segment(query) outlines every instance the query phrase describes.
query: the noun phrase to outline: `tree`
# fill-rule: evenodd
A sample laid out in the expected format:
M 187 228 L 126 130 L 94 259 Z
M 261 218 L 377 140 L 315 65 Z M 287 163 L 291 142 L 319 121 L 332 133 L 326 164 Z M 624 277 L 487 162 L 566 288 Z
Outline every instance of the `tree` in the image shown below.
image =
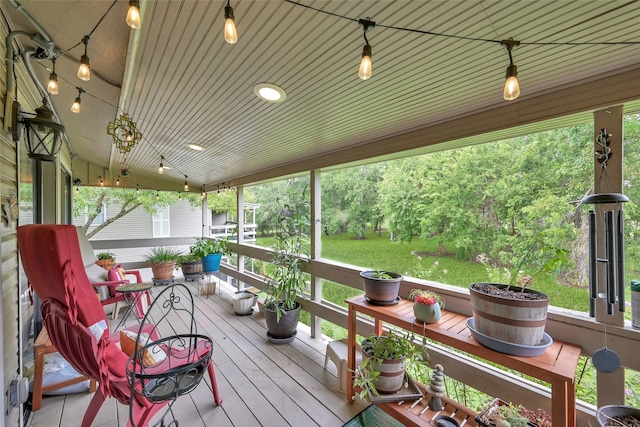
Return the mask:
M 179 195 L 174 192 L 165 192 L 146 190 L 139 191 L 132 189 L 95 187 L 84 186 L 77 188 L 73 198 L 73 214 L 75 218 L 87 214 L 87 219 L 83 227 L 89 239 L 101 230 L 138 208 L 142 207 L 148 213 L 153 215 L 162 207 L 169 206 L 178 201 Z M 119 212 L 115 215 L 96 227 L 90 232 L 88 231 L 90 226 L 106 205 L 120 207 Z M 187 199 L 194 208 L 201 206 L 201 200 L 199 195 L 192 193 L 183 193 L 181 197 Z

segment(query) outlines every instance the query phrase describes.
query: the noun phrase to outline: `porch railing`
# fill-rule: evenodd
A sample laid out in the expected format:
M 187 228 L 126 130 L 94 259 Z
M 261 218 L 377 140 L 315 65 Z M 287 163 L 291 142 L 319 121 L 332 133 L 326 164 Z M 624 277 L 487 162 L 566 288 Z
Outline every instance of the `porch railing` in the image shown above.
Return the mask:
M 431 342 L 428 349 L 432 363 L 442 363 L 448 376 L 485 393 L 505 400 L 518 402 L 532 409 L 542 408 L 549 411 L 551 405 L 549 388 L 538 384 Z M 549 307 L 546 332 L 556 339 L 580 346 L 586 356 L 603 347 L 606 338 L 609 345 L 620 357 L 622 366 L 640 372 L 640 359 L 636 355 L 640 339 L 640 331 L 629 327 L 605 326 L 583 313 L 556 307 Z M 365 268 L 323 259 L 311 260 L 306 270 L 311 276 L 310 298 L 302 301 L 303 308 L 312 315 L 311 331 L 316 337 L 321 335 L 320 325 L 323 320 L 347 328 L 347 313 L 346 308 L 322 299 L 322 279 L 360 290 L 362 286 L 359 274 Z M 221 264 L 221 272 L 235 279 L 239 286 L 252 286 L 262 289 L 264 285 L 264 278 L 243 268 L 248 258 L 269 262 L 272 254 L 268 249 L 256 246 L 231 242 L 230 247 L 238 257 L 236 265 L 225 263 Z M 467 290 L 434 282 L 405 277 L 400 289 L 400 296 L 407 297 L 411 289 L 421 287 L 435 290 L 446 298 L 448 310 L 471 316 L 470 298 Z M 599 390 L 606 389 L 607 404 L 624 404 L 625 386 L 623 369 L 621 374 L 598 374 Z M 126 248 L 156 246 L 161 243 L 158 239 L 125 241 L 91 241 L 95 249 Z M 597 425 L 594 416 L 596 407 L 578 400 L 577 409 L 577 425 Z M 362 335 L 372 334 L 373 330 L 372 322 L 360 317 L 358 321 L 358 333 Z M 166 239 L 162 244 L 190 244 L 194 239 Z M 130 268 L 140 267 L 142 263 L 128 263 L 124 266 Z

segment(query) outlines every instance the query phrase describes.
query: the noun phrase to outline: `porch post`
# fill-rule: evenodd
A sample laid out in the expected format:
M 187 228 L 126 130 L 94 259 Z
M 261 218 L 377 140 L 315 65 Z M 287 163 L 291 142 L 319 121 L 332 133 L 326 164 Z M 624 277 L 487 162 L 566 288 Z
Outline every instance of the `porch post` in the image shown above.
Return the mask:
M 321 239 L 322 235 L 321 212 L 321 170 L 312 170 L 310 174 L 311 230 L 310 232 L 311 244 L 311 252 L 310 254 L 312 262 L 317 259 L 321 258 Z M 322 298 L 322 283 L 321 278 L 311 274 L 311 299 L 316 302 L 321 302 Z M 311 333 L 312 337 L 317 338 L 321 337 L 321 327 L 322 319 L 316 315 L 311 315 Z
M 244 206 L 244 188 L 241 184 L 236 187 L 237 191 L 237 228 L 236 232 L 237 238 L 237 242 L 239 245 L 244 243 L 245 238 L 244 233 L 245 229 Z M 244 273 L 245 269 L 245 259 L 244 255 L 237 254 L 237 268 L 239 272 Z M 237 289 L 241 290 L 245 288 L 244 282 L 237 281 Z
M 602 177 L 603 173 L 602 164 L 597 161 L 594 155 L 594 192 L 614 192 L 623 193 L 623 106 L 617 106 L 594 112 L 594 152 L 603 148 L 595 142 L 596 136 L 600 134 L 600 129 L 606 129 L 611 135 L 609 148 L 613 151 L 606 165 L 606 176 Z M 620 368 L 614 373 L 597 373 L 597 406 L 616 404 L 624 404 L 624 369 Z M 624 326 L 624 315 L 616 309 L 613 315 L 607 315 L 605 299 L 598 299 L 596 303 L 596 320 L 599 324 Z M 604 231 L 605 227 L 603 219 L 604 215 L 598 215 L 596 254 L 605 254 L 604 239 Z M 606 283 L 605 266 L 599 263 L 598 274 L 598 293 L 606 293 Z M 613 209 L 612 205 L 603 205 L 603 211 Z M 599 181 L 605 190 L 595 188 Z
M 210 236 L 211 232 L 210 228 L 211 226 L 211 212 L 208 208 L 207 196 L 205 192 L 205 197 L 201 200 L 202 220 L 202 233 L 201 237 L 206 237 Z

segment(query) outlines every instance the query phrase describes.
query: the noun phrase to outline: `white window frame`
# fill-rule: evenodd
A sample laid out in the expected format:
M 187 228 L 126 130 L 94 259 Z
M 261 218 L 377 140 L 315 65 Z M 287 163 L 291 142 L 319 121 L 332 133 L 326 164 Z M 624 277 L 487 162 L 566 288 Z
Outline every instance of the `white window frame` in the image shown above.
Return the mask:
M 153 238 L 167 237 L 170 237 L 170 206 L 166 206 L 158 209 L 158 210 L 152 217 Z
M 101 210 L 100 214 L 98 214 L 89 227 L 93 227 L 101 225 L 106 222 L 107 218 L 107 208 L 106 204 L 103 204 Z M 89 218 L 88 208 L 85 208 L 85 225 Z

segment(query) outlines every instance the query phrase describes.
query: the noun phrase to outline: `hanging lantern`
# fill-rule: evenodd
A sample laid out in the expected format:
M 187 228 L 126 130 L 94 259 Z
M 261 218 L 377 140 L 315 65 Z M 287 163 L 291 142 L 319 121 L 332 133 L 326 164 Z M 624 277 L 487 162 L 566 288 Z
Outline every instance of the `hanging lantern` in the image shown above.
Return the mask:
M 15 116 L 17 121 L 15 128 L 17 130 L 17 122 L 25 128 L 28 156 L 33 159 L 48 161 L 54 161 L 62 145 L 62 135 L 65 131 L 65 127 L 53 120 L 53 112 L 48 106 L 45 98 L 42 106 L 36 108 L 35 117 L 25 117 L 18 106 Z

